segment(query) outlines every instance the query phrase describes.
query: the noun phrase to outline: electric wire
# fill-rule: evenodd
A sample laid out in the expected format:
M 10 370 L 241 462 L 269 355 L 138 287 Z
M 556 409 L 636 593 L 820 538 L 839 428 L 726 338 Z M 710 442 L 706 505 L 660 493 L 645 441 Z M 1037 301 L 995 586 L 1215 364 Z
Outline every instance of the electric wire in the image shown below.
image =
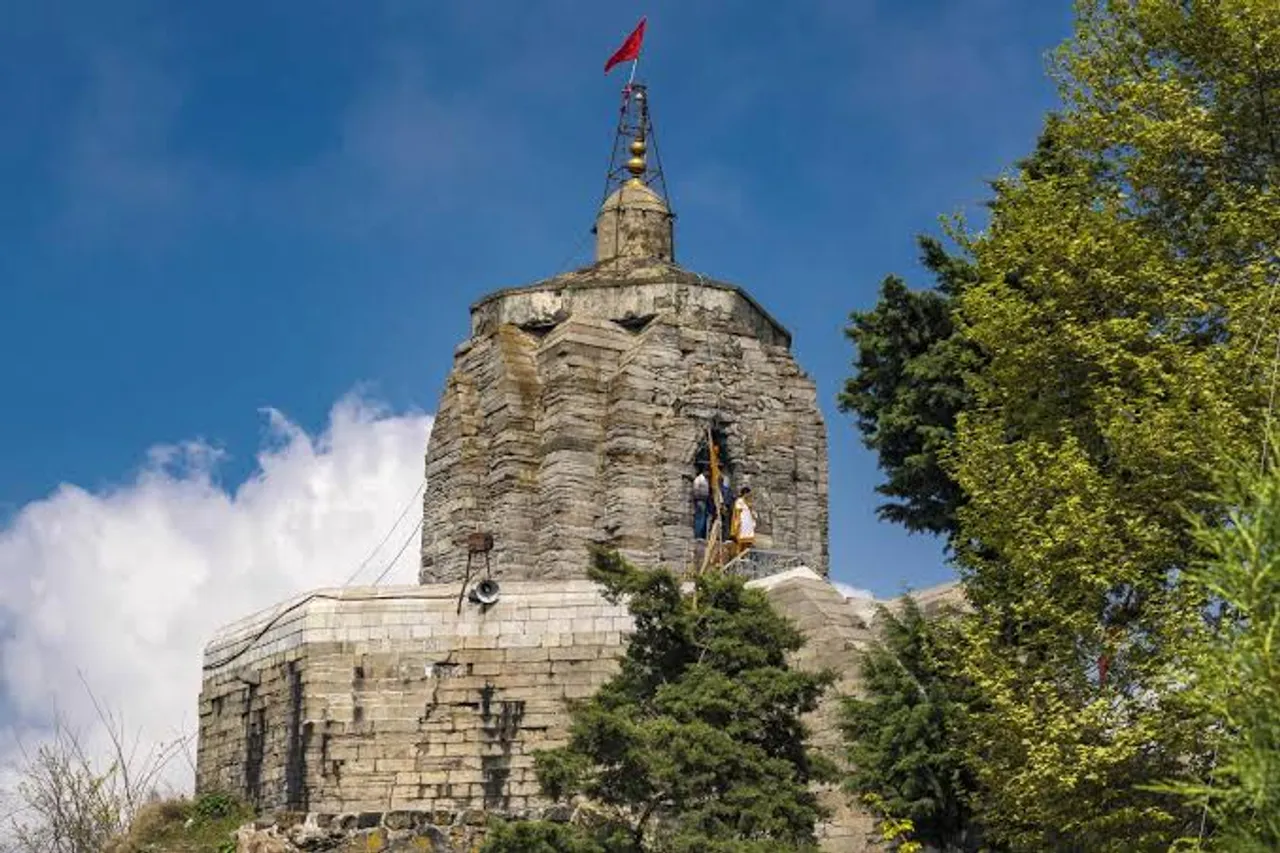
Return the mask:
M 1280 331 L 1278 331 L 1271 369 L 1267 407 L 1264 422 L 1264 429 L 1260 464 L 1264 469 L 1266 465 L 1266 456 L 1269 445 L 1271 427 L 1276 395 L 1277 376 L 1280 372 Z
M 1264 431 L 1260 456 L 1259 467 L 1265 469 L 1270 438 L 1270 425 L 1274 411 L 1277 371 L 1277 365 L 1280 361 L 1280 330 L 1277 330 L 1277 346 L 1271 363 L 1271 376 L 1267 406 L 1264 418 Z M 1280 275 L 1273 275 L 1268 289 L 1267 298 L 1256 335 L 1255 335 L 1246 360 L 1246 370 L 1250 370 L 1253 361 L 1268 326 L 1277 291 L 1280 287 Z M 1280 256 L 1275 256 L 1272 260 L 1280 260 Z
M 307 596 L 278 613 L 266 622 L 263 627 L 236 652 L 213 664 L 207 664 L 203 667 L 206 671 L 220 668 L 237 659 L 254 647 L 261 638 L 286 615 L 313 600 L 320 599 L 343 601 L 375 600 L 389 598 L 423 598 L 440 596 L 386 596 L 340 597 L 322 593 L 315 593 Z M 421 528 L 422 524 L 421 518 L 395 555 L 371 585 L 376 586 L 391 570 Z
M 1260 466 L 1265 468 L 1267 451 L 1269 444 L 1269 432 L 1274 406 L 1277 362 L 1280 361 L 1280 330 L 1278 330 L 1277 348 L 1272 361 L 1272 373 L 1265 417 L 1265 426 L 1260 455 Z M 1277 290 L 1280 289 L 1280 276 L 1275 276 L 1271 282 L 1258 330 L 1249 351 L 1246 364 L 1252 363 L 1268 325 Z
M 410 543 L 415 538 L 422 527 L 423 520 L 420 518 L 414 528 L 391 560 L 371 585 L 376 586 L 382 581 L 395 565 Z
M 592 230 L 586 230 L 578 239 L 575 245 L 564 258 L 555 268 L 557 275 L 568 271 L 573 263 L 579 256 L 592 234 Z
M 379 542 L 342 585 L 344 588 L 350 586 L 357 577 L 386 543 L 399 525 L 424 489 L 426 482 L 424 478 L 419 484 L 413 495 L 405 505 L 396 520 Z
M 1280 330 L 1277 330 L 1276 346 L 1273 354 L 1267 404 L 1264 420 L 1264 428 L 1260 453 L 1259 468 L 1265 471 L 1267 464 L 1267 455 L 1270 444 L 1270 436 L 1276 393 L 1277 375 L 1280 370 Z M 1276 276 L 1272 279 L 1258 331 L 1251 346 L 1246 364 L 1251 363 L 1256 355 L 1269 321 L 1277 290 L 1280 289 L 1280 276 Z M 1202 842 L 1206 832 L 1209 804 L 1206 798 L 1200 818 L 1198 837 Z M 1216 767 L 1217 751 L 1215 746 L 1210 763 L 1210 772 Z
M 206 663 L 201 667 L 205 671 L 220 669 L 241 657 L 251 649 L 277 624 L 287 615 L 315 600 L 327 600 L 345 602 L 406 600 L 452 600 L 452 593 L 445 595 L 437 593 L 400 593 L 392 595 L 339 595 L 331 593 L 317 592 L 307 595 L 282 610 L 273 616 L 238 650 L 212 663 Z
M 1252 361 L 1256 353 L 1264 333 L 1266 329 L 1278 287 L 1280 284 L 1280 276 L 1274 281 L 1269 288 L 1268 298 L 1263 312 L 1261 324 L 1255 337 L 1249 353 L 1248 362 Z
M 203 671 L 218 669 L 241 657 L 256 645 L 268 631 L 287 615 L 313 600 L 320 599 L 340 601 L 351 601 L 404 598 L 425 598 L 433 596 L 380 596 L 342 597 L 321 593 L 308 595 L 276 614 L 237 651 L 216 662 L 203 665 Z M 342 586 L 343 590 L 349 588 L 354 580 L 390 538 L 425 487 L 425 478 L 404 507 L 399 516 L 381 540 Z M 420 517 L 413 530 L 371 585 L 375 586 L 386 577 L 422 527 L 422 520 Z

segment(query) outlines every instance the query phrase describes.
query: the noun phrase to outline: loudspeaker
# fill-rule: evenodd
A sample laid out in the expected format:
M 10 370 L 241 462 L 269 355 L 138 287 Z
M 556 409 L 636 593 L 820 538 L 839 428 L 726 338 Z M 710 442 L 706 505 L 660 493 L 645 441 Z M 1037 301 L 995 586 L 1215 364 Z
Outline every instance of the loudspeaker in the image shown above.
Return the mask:
M 481 604 L 486 606 L 491 605 L 497 602 L 499 598 L 500 588 L 498 583 L 491 579 L 484 579 L 474 586 L 471 593 L 471 598 Z

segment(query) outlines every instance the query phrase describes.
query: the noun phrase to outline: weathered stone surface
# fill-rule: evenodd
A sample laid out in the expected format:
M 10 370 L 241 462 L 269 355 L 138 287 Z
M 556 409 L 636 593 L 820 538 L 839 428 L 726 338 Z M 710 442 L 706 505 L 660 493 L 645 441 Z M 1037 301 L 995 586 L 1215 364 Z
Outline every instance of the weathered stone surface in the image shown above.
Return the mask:
M 775 607 L 790 618 L 804 634 L 806 644 L 796 655 L 793 664 L 806 670 L 832 670 L 838 678 L 806 722 L 810 730 L 810 742 L 839 766 L 845 767 L 844 750 L 839 724 L 841 697 L 858 694 L 860 689 L 858 662 L 861 652 L 874 637 L 858 611 L 858 604 L 847 599 L 828 582 L 805 569 L 797 569 L 748 583 L 766 591 Z M 854 853 L 875 848 L 869 844 L 875 825 L 874 819 L 850 801 L 848 794 L 835 785 L 820 789 L 820 800 L 832 816 L 817 829 L 822 849 L 831 853 Z
M 283 822 L 267 820 L 241 827 L 236 834 L 236 853 L 309 853 L 313 851 L 330 851 L 334 853 L 456 853 L 473 853 L 482 843 L 486 827 L 472 819 L 472 813 L 447 814 L 392 812 L 386 814 L 346 815 L 327 820 L 311 814 L 305 823 L 293 825 Z
M 197 788 L 235 792 L 265 809 L 286 809 L 318 816 L 293 834 L 381 829 L 394 834 L 420 830 L 429 814 L 438 828 L 468 822 L 457 816 L 469 813 L 479 825 L 492 815 L 529 817 L 545 810 L 532 769 L 532 752 L 565 742 L 568 719 L 565 700 L 588 696 L 614 673 L 632 622 L 623 606 L 609 603 L 589 580 L 504 583 L 500 601 L 486 608 L 464 599 L 459 612 L 458 585 L 321 590 L 238 622 L 221 632 L 207 647 L 200 705 Z M 857 692 L 857 657 L 871 636 L 858 608 L 813 571 L 799 568 L 753 582 L 805 635 L 807 643 L 794 662 L 801 667 L 834 669 L 841 679 L 809 721 L 815 744 L 839 759 L 838 695 Z M 835 817 L 820 828 L 824 850 L 852 853 L 866 849 L 872 822 L 835 789 L 822 792 Z M 250 841 L 265 845 L 285 831 L 279 827 Z
M 618 258 L 654 258 L 666 261 L 673 261 L 673 217 L 665 201 L 654 190 L 637 180 L 628 180 L 608 196 L 596 217 L 596 261 L 603 261 Z
M 616 670 L 615 658 L 631 622 L 624 607 L 608 603 L 589 581 L 572 581 L 551 585 L 505 583 L 500 601 L 488 608 L 463 600 L 456 585 L 322 590 L 235 625 L 216 637 L 206 651 L 200 715 L 197 786 L 236 792 L 263 807 L 327 813 L 480 808 L 520 813 L 537 791 L 530 752 L 563 739 L 566 700 L 588 695 Z
M 610 261 L 528 287 L 496 293 L 472 307 L 472 337 L 460 347 L 438 410 L 427 453 L 421 582 L 456 582 L 466 575 L 468 535 L 479 532 L 493 533 L 492 571 L 497 578 L 557 579 L 584 577 L 590 542 L 611 545 L 640 566 L 688 566 L 693 557 L 691 482 L 708 427 L 721 435 L 732 484 L 752 486 L 761 536 L 774 549 L 799 553 L 804 563 L 825 574 L 827 563 L 827 467 L 825 429 L 812 382 L 792 360 L 789 334 L 741 290 L 655 259 Z

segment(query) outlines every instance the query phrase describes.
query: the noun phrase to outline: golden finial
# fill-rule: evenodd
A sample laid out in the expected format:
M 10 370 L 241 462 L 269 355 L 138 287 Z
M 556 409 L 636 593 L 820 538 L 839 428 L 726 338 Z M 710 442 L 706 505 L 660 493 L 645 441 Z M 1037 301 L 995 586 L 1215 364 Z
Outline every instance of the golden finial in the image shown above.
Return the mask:
M 626 162 L 626 167 L 633 177 L 638 179 L 646 170 L 647 166 L 644 156 L 647 148 L 645 141 L 642 137 L 638 137 L 630 143 L 630 150 L 632 157 Z
M 608 201 L 615 191 L 625 186 L 630 194 L 640 188 L 648 189 L 658 198 L 665 198 L 666 190 L 656 143 L 649 117 L 647 92 L 643 84 L 631 82 L 622 91 L 623 102 L 618 121 L 602 204 Z M 653 162 L 648 161 L 651 148 L 654 156 Z

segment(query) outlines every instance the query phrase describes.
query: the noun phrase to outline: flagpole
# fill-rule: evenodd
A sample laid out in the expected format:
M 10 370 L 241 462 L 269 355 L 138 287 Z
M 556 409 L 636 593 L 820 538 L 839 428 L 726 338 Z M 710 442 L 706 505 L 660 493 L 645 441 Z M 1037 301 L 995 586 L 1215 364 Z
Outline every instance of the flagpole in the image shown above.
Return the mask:
M 624 86 L 622 90 L 623 97 L 622 100 L 621 113 L 625 114 L 628 103 L 631 99 L 632 95 L 632 87 L 636 72 L 639 56 L 632 60 L 632 66 L 628 81 Z

